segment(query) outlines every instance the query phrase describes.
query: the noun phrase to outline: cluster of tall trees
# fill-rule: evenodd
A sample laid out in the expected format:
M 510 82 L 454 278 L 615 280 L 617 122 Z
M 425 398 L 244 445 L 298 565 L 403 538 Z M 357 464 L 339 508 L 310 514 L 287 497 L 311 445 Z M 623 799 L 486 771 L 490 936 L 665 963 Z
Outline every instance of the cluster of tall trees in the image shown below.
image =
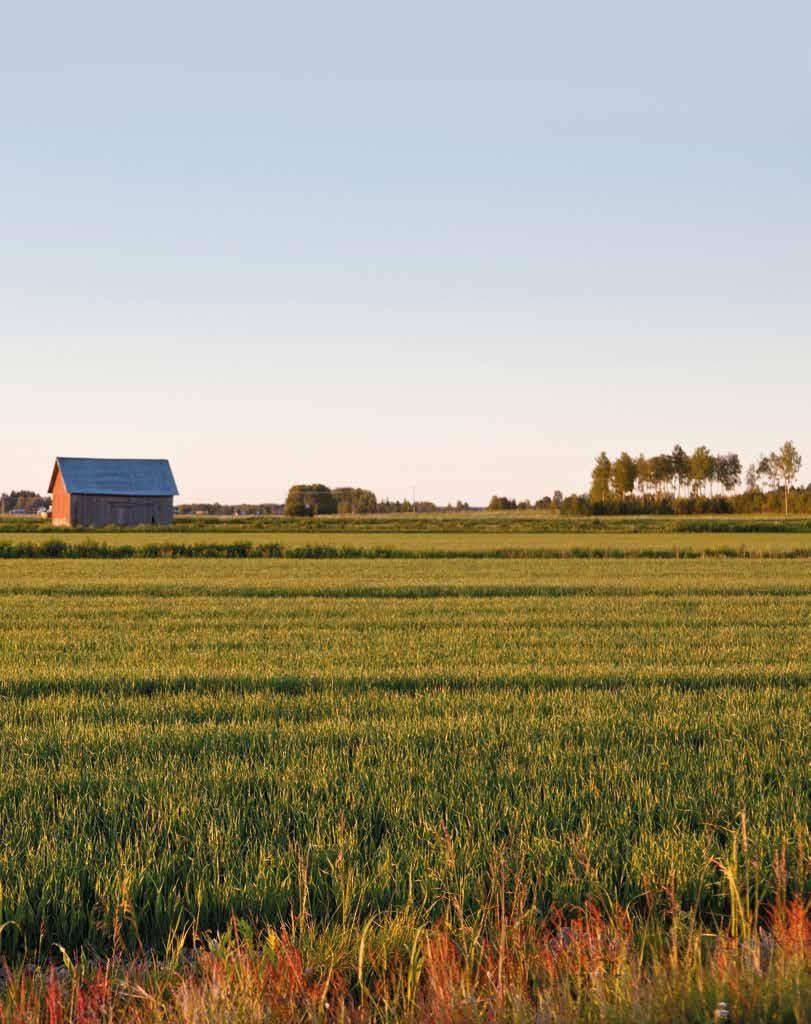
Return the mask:
M 337 513 L 338 509 L 337 500 L 330 488 L 322 484 L 296 484 L 289 489 L 283 512 L 287 515 L 301 517 Z
M 379 513 L 432 512 L 443 511 L 435 503 L 428 501 L 418 501 L 378 499 L 373 491 L 367 489 L 347 487 L 330 488 L 323 484 L 297 484 L 290 487 L 284 507 L 284 514 L 300 517 L 329 514 L 360 514 Z M 467 503 L 457 502 L 455 510 L 460 511 L 468 508 Z
M 790 491 L 796 482 L 802 463 L 802 458 L 792 441 L 786 441 L 779 449 L 761 458 L 744 472 L 739 456 L 734 453 L 714 453 L 704 444 L 688 454 L 678 443 L 670 452 L 647 457 L 642 454 L 635 458 L 623 451 L 613 462 L 604 451 L 597 456 L 591 475 L 590 500 L 604 507 L 617 499 L 621 501 L 635 495 L 654 501 L 680 499 L 686 497 L 713 497 L 714 493 L 731 494 L 739 489 L 743 479 L 747 492 L 757 492 L 763 483 L 771 490 L 782 490 L 787 514 Z

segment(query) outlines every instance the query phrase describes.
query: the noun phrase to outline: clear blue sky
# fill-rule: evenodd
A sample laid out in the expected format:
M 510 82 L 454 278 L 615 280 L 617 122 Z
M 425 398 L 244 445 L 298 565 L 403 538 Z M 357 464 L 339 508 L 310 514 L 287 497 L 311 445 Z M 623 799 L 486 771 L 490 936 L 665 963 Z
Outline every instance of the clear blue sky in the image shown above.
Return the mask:
M 0 38 L 0 487 L 45 488 L 54 455 L 169 456 L 185 499 L 281 499 L 292 481 L 363 485 L 385 495 L 485 501 L 494 491 L 521 498 L 585 488 L 595 452 L 695 446 L 738 450 L 745 461 L 791 437 L 807 457 L 801 478 L 811 480 L 811 7 L 804 3 L 422 3 L 77 3 L 8 5 Z

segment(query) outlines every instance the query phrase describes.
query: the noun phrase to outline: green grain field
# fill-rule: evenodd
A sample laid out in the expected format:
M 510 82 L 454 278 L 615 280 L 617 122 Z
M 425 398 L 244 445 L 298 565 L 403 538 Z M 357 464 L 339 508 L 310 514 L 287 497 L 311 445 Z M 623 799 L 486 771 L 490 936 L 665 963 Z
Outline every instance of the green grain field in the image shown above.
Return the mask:
M 750 890 L 767 899 L 778 884 L 808 896 L 811 803 L 808 682 L 811 677 L 811 560 L 547 561 L 455 558 L 449 561 L 246 560 L 16 561 L 0 562 L 0 947 L 12 958 L 46 948 L 109 950 L 115 938 L 160 949 L 185 926 L 214 933 L 236 917 L 277 927 L 304 914 L 323 933 L 357 930 L 380 915 L 428 924 L 450 900 L 466 915 L 485 905 L 495 870 L 523 881 L 529 904 L 541 911 L 590 901 L 635 912 L 676 901 L 708 923 L 727 919 L 731 893 L 716 865 L 730 863 L 744 831 Z
M 703 551 L 725 547 L 755 551 L 785 551 L 800 548 L 811 550 L 811 535 L 775 532 L 720 534 L 710 533 L 606 533 L 552 532 L 538 533 L 511 531 L 484 533 L 381 532 L 323 533 L 317 535 L 305 532 L 275 531 L 269 536 L 268 532 L 244 530 L 237 534 L 213 531 L 178 533 L 145 530 L 124 532 L 89 531 L 60 535 L 60 539 L 75 544 L 94 542 L 110 545 L 123 544 L 141 546 L 165 543 L 214 544 L 237 540 L 242 543 L 263 544 L 270 540 L 291 548 L 320 543 L 338 547 L 377 548 L 410 551 L 492 552 L 500 550 L 555 551 L 575 548 L 614 549 L 623 551 L 658 550 L 684 550 Z

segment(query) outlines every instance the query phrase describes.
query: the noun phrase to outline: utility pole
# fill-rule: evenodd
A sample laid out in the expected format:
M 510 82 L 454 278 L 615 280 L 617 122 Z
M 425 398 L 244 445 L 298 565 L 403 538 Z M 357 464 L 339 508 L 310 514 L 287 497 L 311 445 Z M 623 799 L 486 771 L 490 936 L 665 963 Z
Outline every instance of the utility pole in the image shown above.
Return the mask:
M 416 485 L 411 484 L 412 496 L 412 511 L 416 511 L 416 501 L 415 497 Z

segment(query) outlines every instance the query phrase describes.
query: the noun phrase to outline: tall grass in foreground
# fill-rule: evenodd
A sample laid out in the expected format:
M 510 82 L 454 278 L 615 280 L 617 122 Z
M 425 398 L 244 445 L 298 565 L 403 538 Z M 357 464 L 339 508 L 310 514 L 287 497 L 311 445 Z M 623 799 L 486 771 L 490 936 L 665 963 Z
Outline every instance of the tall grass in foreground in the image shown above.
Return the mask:
M 0 563 L 0 954 L 0 1024 L 42 1022 L 397 1021 L 711 1021 L 723 1001 L 733 1021 L 808 1021 L 811 1002 L 811 793 L 809 767 L 811 651 L 811 561 L 766 559 L 602 560 L 269 560 L 237 559 L 21 560 Z
M 466 921 L 449 902 L 443 921 L 428 931 L 397 919 L 381 919 L 336 936 L 317 936 L 305 915 L 278 930 L 255 932 L 243 921 L 233 920 L 229 930 L 215 939 L 199 937 L 188 952 L 185 935 L 175 936 L 162 957 L 119 949 L 109 960 L 59 958 L 37 969 L 6 969 L 0 996 L 0 1022 L 171 1024 L 325 1021 L 387 1022 L 619 1022 L 811 1021 L 811 927 L 808 906 L 797 899 L 786 902 L 779 894 L 760 915 L 746 909 L 723 930 L 707 934 L 690 914 L 674 907 L 667 924 L 658 919 L 638 925 L 621 909 L 607 914 L 592 906 L 551 915 L 539 925 L 522 905 L 519 890 L 497 887 L 488 910 Z M 731 895 L 743 896 L 731 865 L 725 866 Z

